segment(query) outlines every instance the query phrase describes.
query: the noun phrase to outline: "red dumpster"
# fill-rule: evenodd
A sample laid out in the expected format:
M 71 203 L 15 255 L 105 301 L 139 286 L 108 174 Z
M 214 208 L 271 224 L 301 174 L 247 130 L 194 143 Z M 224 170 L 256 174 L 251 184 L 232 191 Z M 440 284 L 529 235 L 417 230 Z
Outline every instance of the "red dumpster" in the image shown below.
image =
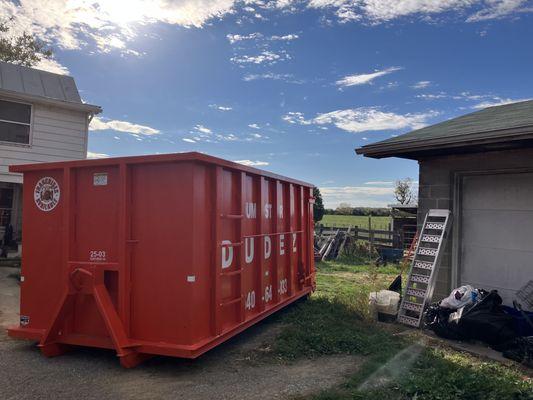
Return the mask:
M 41 351 L 48 356 L 60 355 L 74 345 L 115 349 L 123 366 L 132 367 L 153 354 L 190 358 L 195 358 L 290 303 L 310 293 L 315 287 L 313 249 L 312 185 L 199 153 L 175 154 L 88 160 L 14 166 L 9 171 L 24 172 L 23 229 L 23 258 L 21 276 L 20 326 L 8 329 L 9 336 L 38 341 Z

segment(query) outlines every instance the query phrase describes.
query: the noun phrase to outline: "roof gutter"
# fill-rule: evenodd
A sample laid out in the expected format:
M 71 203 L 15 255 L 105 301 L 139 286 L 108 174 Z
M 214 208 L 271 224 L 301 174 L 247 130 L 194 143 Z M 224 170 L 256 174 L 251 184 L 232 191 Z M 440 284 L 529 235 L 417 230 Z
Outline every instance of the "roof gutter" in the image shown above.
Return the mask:
M 93 115 L 99 114 L 103 109 L 99 106 L 83 103 L 69 102 L 45 97 L 36 95 L 30 95 L 4 89 L 0 89 L 0 93 L 3 97 L 10 98 L 14 100 L 21 100 L 33 103 L 54 106 L 62 108 L 71 110 L 84 112 Z
M 506 144 L 516 141 L 533 139 L 533 126 L 524 126 L 509 129 L 494 131 L 488 131 L 465 135 L 456 135 L 427 140 L 404 140 L 400 142 L 387 143 L 381 142 L 360 147 L 355 149 L 356 154 L 363 155 L 367 157 L 374 158 L 399 157 L 404 158 L 417 159 L 424 156 L 425 153 L 437 150 L 441 151 L 447 149 L 451 150 L 459 147 L 464 148 L 472 146 Z

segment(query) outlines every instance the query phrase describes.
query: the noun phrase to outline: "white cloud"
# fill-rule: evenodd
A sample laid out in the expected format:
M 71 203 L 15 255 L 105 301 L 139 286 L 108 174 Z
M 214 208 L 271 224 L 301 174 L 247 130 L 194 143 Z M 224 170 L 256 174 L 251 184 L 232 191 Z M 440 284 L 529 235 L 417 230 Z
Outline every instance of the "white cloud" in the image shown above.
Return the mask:
M 211 134 L 212 132 L 212 130 L 200 124 L 199 124 L 194 127 L 194 129 L 197 131 L 206 134 Z
M 132 123 L 127 121 L 113 120 L 104 119 L 99 117 L 94 117 L 91 122 L 89 126 L 89 130 L 93 131 L 104 130 L 110 130 L 127 133 L 139 135 L 147 135 L 147 136 L 159 134 L 160 132 L 159 130 L 148 126 Z
M 269 164 L 269 162 L 264 161 L 260 161 L 256 160 L 256 161 L 246 159 L 244 160 L 238 160 L 234 161 L 234 162 L 247 166 L 268 166 Z
M 68 68 L 60 64 L 57 60 L 53 59 L 49 59 L 43 58 L 40 62 L 35 65 L 35 68 L 38 69 L 62 75 L 67 75 L 70 73 L 69 72 Z
M 285 35 L 281 35 L 283 36 L 275 35 L 271 36 L 269 39 L 273 41 L 290 41 L 295 40 L 299 38 L 299 35 L 295 34 L 289 34 Z
M 385 112 L 375 107 L 362 107 L 353 109 L 337 110 L 326 113 L 318 114 L 314 119 L 306 120 L 301 112 L 291 112 L 285 115 L 282 119 L 292 124 L 309 125 L 313 124 L 318 125 L 333 125 L 340 129 L 350 132 L 357 133 L 369 131 L 397 130 L 406 128 L 413 129 L 418 129 L 427 125 L 430 118 L 436 116 L 436 112 L 432 111 L 424 113 L 418 113 L 398 114 L 390 112 Z
M 127 54 L 140 55 L 138 51 L 130 48 L 133 41 L 144 32 L 147 25 L 159 23 L 189 27 L 201 28 L 213 20 L 222 18 L 242 11 L 253 12 L 255 17 L 263 19 L 260 13 L 261 9 L 268 10 L 281 9 L 285 12 L 302 12 L 307 8 L 321 9 L 324 13 L 334 13 L 340 22 L 362 21 L 377 24 L 408 16 L 417 16 L 423 19 L 431 15 L 454 11 L 459 13 L 472 12 L 466 21 L 473 22 L 496 19 L 533 11 L 529 0 L 299 0 L 113 0 L 0 0 L 0 16 L 7 18 L 14 17 L 15 33 L 29 32 L 35 34 L 46 42 L 62 49 L 80 49 L 88 45 L 94 46 L 100 52 L 118 51 Z M 238 41 L 254 33 L 246 35 L 229 35 L 228 40 Z M 293 40 L 297 34 L 278 36 L 284 40 Z
M 260 129 L 260 126 L 258 124 L 254 123 L 253 124 L 249 124 L 248 127 L 255 129 Z
M 232 34 L 225 35 L 231 44 L 245 40 L 249 40 L 261 38 L 264 36 L 261 33 L 257 32 L 246 35 Z
M 94 159 L 107 158 L 111 157 L 109 155 L 104 153 L 100 153 L 88 151 L 87 154 L 87 158 L 90 159 Z
M 258 64 L 267 63 L 271 65 L 283 60 L 287 60 L 291 58 L 287 52 L 283 51 L 276 53 L 268 50 L 264 50 L 259 54 L 255 56 L 244 55 L 232 57 L 231 61 L 238 64 Z
M 79 49 L 92 42 L 99 51 L 105 52 L 112 48 L 125 49 L 131 41 L 137 37 L 139 29 L 148 24 L 160 22 L 187 27 L 203 27 L 210 19 L 223 17 L 233 11 L 236 0 L 181 0 L 177 1 L 161 0 L 37 0 L 23 0 L 19 2 L 0 0 L 0 15 L 7 18 L 14 17 L 14 25 L 18 33 L 25 31 L 33 33 L 48 42 L 62 49 Z
M 182 138 L 182 142 L 183 141 L 190 143 L 195 143 L 197 142 L 193 139 L 187 138 Z
M 475 22 L 492 19 L 496 19 L 514 15 L 523 12 L 532 12 L 533 8 L 527 6 L 528 0 L 310 0 L 307 7 L 326 10 L 332 10 L 340 22 L 345 22 L 365 20 L 373 24 L 383 23 L 404 17 L 415 16 L 423 19 L 429 16 L 441 14 L 448 12 L 455 12 L 460 15 L 465 12 L 474 12 L 465 21 L 470 22 Z
M 498 19 L 520 12 L 529 12 L 533 11 L 531 3 L 526 7 L 528 0 L 486 0 L 487 7 L 470 16 L 467 20 L 469 22 L 476 22 L 494 19 Z
M 341 203 L 348 203 L 355 207 L 359 206 L 376 207 L 384 207 L 392 201 L 394 189 L 393 187 L 382 187 L 378 186 L 374 187 L 370 186 L 346 186 L 342 187 L 320 187 L 320 191 L 323 197 L 324 203 L 327 208 L 335 208 Z
M 223 106 L 215 104 L 210 104 L 209 107 L 220 111 L 229 111 L 233 110 L 233 108 L 229 106 Z
M 312 120 L 306 120 L 303 113 L 299 112 L 289 112 L 281 118 L 283 120 L 291 124 L 308 125 L 314 124 Z
M 350 75 L 343 78 L 337 81 L 336 80 L 336 85 L 344 87 L 359 85 L 369 84 L 375 79 L 380 77 L 402 69 L 403 68 L 397 67 L 391 67 L 383 70 L 378 70 L 372 73 L 360 74 Z
M 481 102 L 473 106 L 472 107 L 472 108 L 477 109 L 481 109 L 489 107 L 498 106 L 515 103 L 525 101 L 532 100 L 532 98 L 515 99 L 494 97 L 492 100 L 486 101 Z
M 431 81 L 419 81 L 417 82 L 411 86 L 414 89 L 424 89 L 430 86 L 431 85 Z
M 391 181 L 367 181 L 369 182 L 365 182 L 364 185 L 371 185 L 378 186 L 382 185 L 385 186 L 389 186 L 393 184 L 395 182 Z
M 276 80 L 288 82 L 289 83 L 300 84 L 304 81 L 295 79 L 292 74 L 279 74 L 268 72 L 269 73 L 257 74 L 250 74 L 243 76 L 243 80 L 247 82 L 257 80 Z

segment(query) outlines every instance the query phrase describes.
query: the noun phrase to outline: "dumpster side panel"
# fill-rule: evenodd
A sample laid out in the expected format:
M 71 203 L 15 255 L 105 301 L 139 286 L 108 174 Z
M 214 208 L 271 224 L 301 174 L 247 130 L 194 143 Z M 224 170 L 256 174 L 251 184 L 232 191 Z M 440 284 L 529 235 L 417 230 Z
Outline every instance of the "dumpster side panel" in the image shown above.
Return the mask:
M 213 285 L 213 255 L 214 251 L 213 234 L 213 220 L 215 216 L 213 209 L 213 166 L 197 163 L 193 174 L 192 205 L 192 214 L 194 222 L 190 228 L 192 232 L 192 240 L 191 249 L 193 260 L 187 282 L 191 290 L 189 316 L 192 326 L 192 331 L 188 345 L 207 339 L 211 336 L 211 315 L 213 307 L 212 289 Z M 180 268 L 188 267 L 180 264 Z
M 27 322 L 21 322 L 21 326 L 30 329 L 45 329 L 61 297 L 66 278 L 63 268 L 63 240 L 62 236 L 63 206 L 66 196 L 61 190 L 63 186 L 63 171 L 59 170 L 49 171 L 44 170 L 24 174 L 24 191 L 23 208 L 24 212 L 23 227 L 23 258 L 21 275 L 24 279 L 21 283 L 21 301 L 20 316 L 28 318 Z M 53 178 L 60 189 L 60 195 L 54 208 L 46 211 L 38 207 L 36 201 L 41 202 L 40 196 L 46 196 L 44 192 L 34 195 L 36 186 L 46 178 Z
M 192 306 L 190 302 L 191 287 L 187 285 L 187 276 L 194 275 L 193 268 L 191 230 L 193 226 L 192 201 L 192 163 L 157 163 L 159 164 L 137 165 L 131 167 L 131 221 L 132 239 L 136 242 L 131 244 L 131 336 L 136 339 L 159 342 L 186 343 L 191 342 L 190 331 L 191 318 L 189 312 Z
M 73 224 L 71 239 L 69 260 L 71 264 L 96 263 L 116 263 L 118 259 L 119 174 L 117 166 L 109 166 L 96 168 L 71 168 L 72 183 L 71 188 L 73 207 L 71 213 Z M 108 335 L 107 329 L 95 303 L 93 296 L 85 294 L 77 296 L 73 318 L 72 333 L 104 337 Z M 105 284 L 115 307 L 118 308 L 118 271 L 105 271 Z

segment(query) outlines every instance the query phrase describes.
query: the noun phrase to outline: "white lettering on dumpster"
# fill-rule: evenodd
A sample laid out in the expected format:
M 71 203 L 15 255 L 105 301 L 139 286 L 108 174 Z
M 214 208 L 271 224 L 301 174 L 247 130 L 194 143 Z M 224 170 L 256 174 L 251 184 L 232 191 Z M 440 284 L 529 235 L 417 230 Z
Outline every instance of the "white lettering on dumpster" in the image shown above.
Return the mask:
M 297 251 L 296 242 L 297 238 L 297 234 L 296 233 L 292 233 L 293 245 L 293 252 L 296 253 Z
M 254 308 L 255 308 L 255 302 L 256 304 L 255 295 L 255 291 L 247 292 L 245 304 L 245 309 L 250 310 Z
M 265 291 L 264 298 L 265 303 L 267 303 L 272 300 L 273 296 L 272 295 L 272 285 L 269 285 L 265 287 Z
M 279 240 L 279 253 L 280 255 L 284 255 L 285 254 L 284 243 L 285 235 L 283 234 L 281 234 Z
M 93 250 L 89 252 L 89 260 L 92 261 L 106 261 L 106 251 L 100 250 Z
M 247 219 L 255 219 L 257 215 L 257 212 L 256 203 L 245 202 L 245 214 Z
M 247 264 L 252 263 L 252 262 L 254 258 L 254 238 L 245 238 L 245 261 Z
M 46 212 L 50 211 L 56 207 L 59 202 L 60 198 L 60 190 L 59 186 L 57 182 L 54 178 L 50 177 L 42 177 L 37 183 L 34 189 L 34 200 L 37 207 L 41 210 Z
M 266 219 L 270 219 L 272 216 L 272 204 L 268 203 L 264 205 L 264 215 Z
M 233 259 L 233 247 L 231 246 L 232 242 L 228 240 L 223 240 L 222 243 L 222 269 L 225 269 L 230 267 L 232 263 Z
M 271 240 L 269 236 L 265 236 L 264 239 L 264 256 L 265 260 L 270 258 L 271 254 Z

